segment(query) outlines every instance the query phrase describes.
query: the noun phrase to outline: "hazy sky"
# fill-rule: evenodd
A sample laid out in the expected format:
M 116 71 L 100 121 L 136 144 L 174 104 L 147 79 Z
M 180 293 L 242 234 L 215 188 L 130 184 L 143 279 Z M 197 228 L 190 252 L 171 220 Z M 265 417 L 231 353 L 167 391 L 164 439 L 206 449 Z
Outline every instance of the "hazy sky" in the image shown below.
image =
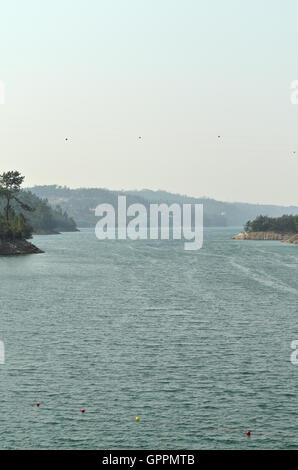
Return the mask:
M 290 83 L 298 77 L 298 0 L 137 0 L 0 0 L 0 79 L 6 83 L 6 103 L 0 106 L 0 170 L 18 169 L 25 174 L 27 185 L 56 183 L 73 187 L 86 186 L 106 187 L 113 189 L 158 188 L 198 196 L 204 195 L 223 200 L 289 204 L 298 204 L 298 106 L 290 103 Z

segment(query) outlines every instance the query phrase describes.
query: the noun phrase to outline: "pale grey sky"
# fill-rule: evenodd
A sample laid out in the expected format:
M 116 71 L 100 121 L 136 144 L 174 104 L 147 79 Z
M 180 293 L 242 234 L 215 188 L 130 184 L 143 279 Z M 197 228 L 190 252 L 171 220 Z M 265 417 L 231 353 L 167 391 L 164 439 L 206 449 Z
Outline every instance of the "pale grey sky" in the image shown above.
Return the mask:
M 162 189 L 198 196 L 204 195 L 222 200 L 288 204 L 298 204 L 298 106 L 290 103 L 290 83 L 298 77 L 298 2 L 294 0 L 183 0 L 26 0 L 1 1 L 0 22 L 0 79 L 6 83 L 6 103 L 0 106 L 0 140 L 1 170 L 18 169 L 26 175 L 26 184 L 59 184 L 73 187 L 88 186 L 116 189 Z

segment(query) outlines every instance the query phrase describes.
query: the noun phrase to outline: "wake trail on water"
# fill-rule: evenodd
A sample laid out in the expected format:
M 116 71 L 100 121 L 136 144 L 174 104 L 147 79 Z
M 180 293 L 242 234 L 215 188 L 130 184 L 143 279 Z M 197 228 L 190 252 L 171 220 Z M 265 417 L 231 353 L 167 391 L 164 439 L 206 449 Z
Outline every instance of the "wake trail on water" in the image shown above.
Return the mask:
M 274 289 L 284 292 L 290 293 L 298 296 L 298 290 L 281 282 L 270 276 L 265 272 L 259 271 L 254 271 L 250 268 L 246 266 L 240 264 L 236 262 L 234 258 L 230 259 L 230 264 L 235 268 L 239 270 L 248 277 L 253 280 L 261 284 Z
M 255 250 L 260 253 L 261 253 L 262 256 L 267 255 L 268 255 L 267 258 L 270 257 L 270 260 L 271 264 L 278 264 L 287 268 L 293 269 L 297 269 L 298 267 L 298 257 L 296 256 L 292 256 L 288 255 L 286 258 L 288 261 L 285 260 L 285 257 L 275 252 L 265 250 L 256 248 L 258 249 Z M 292 264 L 291 261 L 295 261 Z

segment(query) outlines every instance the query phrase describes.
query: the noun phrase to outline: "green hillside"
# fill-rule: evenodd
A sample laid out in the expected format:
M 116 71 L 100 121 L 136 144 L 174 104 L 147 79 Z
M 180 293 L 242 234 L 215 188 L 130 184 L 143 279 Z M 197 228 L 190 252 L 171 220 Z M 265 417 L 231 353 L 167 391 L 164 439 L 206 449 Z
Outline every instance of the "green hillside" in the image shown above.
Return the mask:
M 47 234 L 71 231 L 76 231 L 77 229 L 76 224 L 73 219 L 69 217 L 67 213 L 59 207 L 54 208 L 50 206 L 47 200 L 39 198 L 33 193 L 26 191 L 20 191 L 19 195 L 19 199 L 34 210 L 25 213 L 26 219 L 32 227 L 35 234 Z M 22 209 L 18 204 L 12 203 L 12 207 L 17 215 L 23 213 Z M 0 198 L 0 211 L 2 214 L 4 207 L 4 201 Z
M 148 207 L 150 203 L 166 203 L 170 204 L 174 202 L 182 204 L 185 203 L 199 204 L 200 203 L 204 205 L 204 227 L 243 226 L 247 220 L 251 220 L 263 213 L 271 217 L 279 217 L 286 213 L 289 214 L 298 214 L 298 207 L 293 206 L 289 207 L 270 205 L 264 205 L 258 204 L 221 202 L 210 198 L 196 198 L 185 195 L 175 194 L 164 191 L 154 191 L 145 189 L 140 191 L 112 191 L 102 188 L 86 188 L 72 189 L 54 185 L 48 186 L 35 186 L 29 190 L 41 198 L 46 198 L 52 207 L 58 205 L 71 216 L 79 227 L 94 227 L 97 221 L 94 212 L 97 205 L 103 203 L 107 203 L 111 204 L 116 208 L 119 195 L 127 195 L 127 204 L 140 203 Z

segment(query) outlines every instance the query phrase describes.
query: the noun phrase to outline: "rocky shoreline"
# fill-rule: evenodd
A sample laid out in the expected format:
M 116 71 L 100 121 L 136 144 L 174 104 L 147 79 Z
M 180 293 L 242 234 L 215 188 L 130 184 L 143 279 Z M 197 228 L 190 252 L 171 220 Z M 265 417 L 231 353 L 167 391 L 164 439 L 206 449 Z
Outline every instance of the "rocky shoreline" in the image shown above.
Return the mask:
M 44 253 L 44 252 L 29 242 L 24 240 L 6 241 L 1 241 L 0 239 L 0 256 L 12 256 L 16 255 L 35 254 L 39 254 Z
M 233 236 L 232 239 L 239 240 L 278 240 L 282 242 L 287 243 L 298 244 L 298 234 L 293 233 L 289 233 L 285 234 L 275 232 L 271 232 L 267 231 L 269 232 L 242 232 L 237 235 Z

